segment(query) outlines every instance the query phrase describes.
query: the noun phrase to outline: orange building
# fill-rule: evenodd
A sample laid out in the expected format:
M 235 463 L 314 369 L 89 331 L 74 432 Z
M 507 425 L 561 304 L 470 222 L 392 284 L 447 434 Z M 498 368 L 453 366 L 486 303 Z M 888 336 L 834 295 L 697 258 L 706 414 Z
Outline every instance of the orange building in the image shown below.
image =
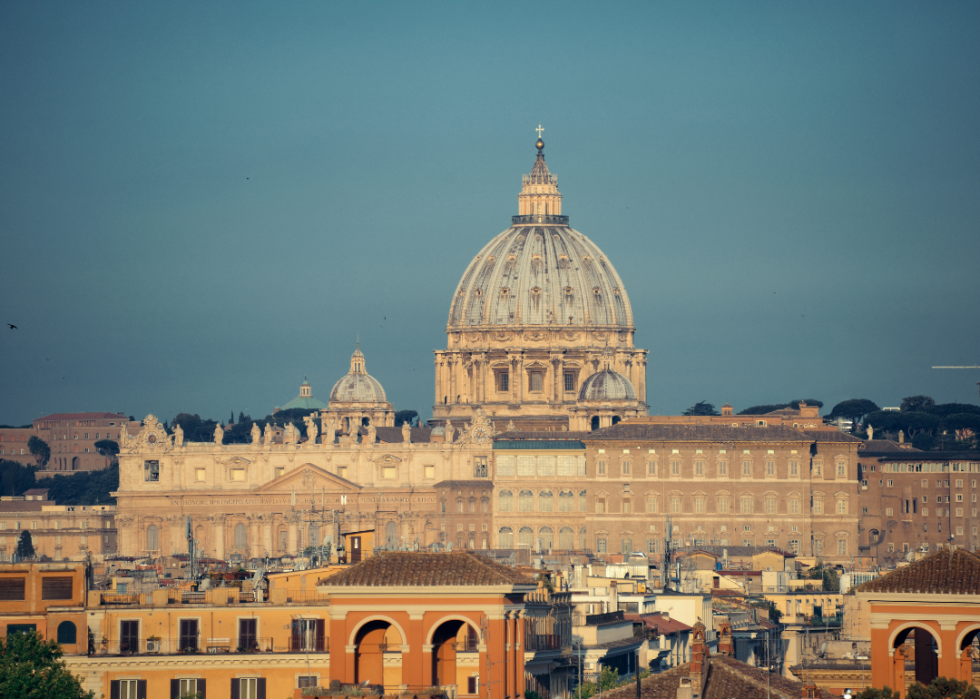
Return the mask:
M 980 632 L 980 555 L 961 549 L 943 549 L 909 565 L 857 587 L 855 593 L 860 601 L 869 604 L 871 635 L 871 682 L 874 687 L 888 686 L 906 695 L 906 662 L 914 662 L 916 681 L 928 685 L 937 675 L 973 683 L 972 664 L 977 655 Z
M 66 654 L 84 652 L 87 642 L 85 604 L 85 565 L 81 563 L 18 563 L 14 564 L 0 564 L 0 635 L 5 636 L 13 633 L 36 631 L 47 640 L 55 640 L 61 644 Z

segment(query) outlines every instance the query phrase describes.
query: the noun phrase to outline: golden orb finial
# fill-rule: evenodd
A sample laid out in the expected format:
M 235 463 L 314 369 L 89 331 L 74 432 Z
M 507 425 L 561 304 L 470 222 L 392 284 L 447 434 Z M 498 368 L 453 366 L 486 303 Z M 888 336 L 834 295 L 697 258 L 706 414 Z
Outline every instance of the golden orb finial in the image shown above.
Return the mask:
M 543 150 L 544 146 L 545 146 L 544 141 L 540 138 L 539 138 L 536 143 L 536 147 L 539 151 Z

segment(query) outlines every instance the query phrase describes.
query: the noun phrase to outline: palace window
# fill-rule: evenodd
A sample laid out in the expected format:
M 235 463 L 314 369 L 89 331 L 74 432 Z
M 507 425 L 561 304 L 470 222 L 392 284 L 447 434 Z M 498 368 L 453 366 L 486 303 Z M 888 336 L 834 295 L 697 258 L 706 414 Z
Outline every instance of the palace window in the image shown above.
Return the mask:
M 247 545 L 247 529 L 244 523 L 237 523 L 234 529 L 234 541 L 236 549 L 244 549 Z
M 694 503 L 695 513 L 703 513 L 705 509 L 704 507 L 705 501 L 703 496 L 698 496 L 694 498 Z
M 722 496 L 717 498 L 718 510 L 718 514 L 728 514 L 729 510 L 729 498 L 726 496 Z
M 745 477 L 751 477 L 752 473 L 751 466 L 751 461 L 742 461 L 742 475 Z
M 538 505 L 539 503 L 539 511 L 544 512 L 550 512 L 554 511 L 554 499 L 553 492 L 549 490 L 544 490 L 539 493 Z
M 647 463 L 647 476 L 657 476 L 657 470 L 656 461 L 650 459 Z
M 765 510 L 765 514 L 776 514 L 777 508 L 777 502 L 776 498 L 772 497 L 767 497 L 764 502 Z
M 790 477 L 797 477 L 799 474 L 799 465 L 797 461 L 790 461 Z
M 529 392 L 543 392 L 543 372 L 531 372 L 529 375 Z
M 675 460 L 671 462 L 671 476 L 680 476 L 680 462 Z
M 837 499 L 837 514 L 847 514 L 847 499 Z
M 743 496 L 740 500 L 740 510 L 742 514 L 749 514 L 753 512 L 753 498 L 750 496 Z
M 206 470 L 203 468 L 195 468 L 195 480 L 198 482 L 204 482 L 206 479 Z M 280 467 L 276 467 L 276 478 L 281 477 L 283 469 Z
M 598 460 L 598 475 L 606 475 L 606 463 L 604 460 L 600 460 L 599 462 Z
M 150 551 L 156 551 L 158 548 L 158 528 L 154 525 L 150 525 L 147 530 L 147 549 Z
M 658 497 L 655 495 L 648 495 L 646 499 L 647 513 L 657 513 L 659 509 L 658 504 Z
M 574 511 L 574 493 L 570 490 L 562 490 L 559 494 L 559 512 L 570 512 Z
M 800 513 L 800 503 L 799 499 L 795 498 L 791 498 L 789 501 L 789 513 L 794 515 Z
M 573 392 L 576 390 L 575 381 L 575 374 L 572 372 L 565 372 L 563 377 L 564 379 L 564 388 L 565 392 Z
M 474 478 L 486 478 L 488 474 L 488 458 L 484 456 L 474 457 Z
M 596 513 L 605 513 L 605 497 L 599 497 L 596 501 L 596 510 L 595 508 Z
M 821 498 L 813 498 L 813 514 L 823 514 L 823 503 Z
M 150 461 L 144 461 L 144 478 L 146 482 L 159 482 L 159 461 L 155 460 Z
M 607 553 L 607 540 L 604 538 L 596 538 L 596 551 L 599 553 Z
M 518 498 L 518 511 L 523 512 L 533 512 L 533 506 L 534 496 L 532 491 L 528 490 L 520 490 Z
M 773 477 L 776 475 L 775 468 L 775 461 L 766 461 L 766 473 L 767 477 Z
M 847 543 L 846 539 L 838 539 L 837 544 L 837 555 L 842 556 L 847 555 Z
M 424 479 L 435 479 L 435 465 L 424 465 Z
M 695 476 L 704 476 L 704 461 L 695 461 Z
M 671 497 L 671 513 L 681 513 L 681 498 L 677 496 Z
M 622 475 L 631 475 L 631 463 L 628 459 L 621 462 L 621 471 Z
M 587 490 L 581 490 L 579 496 L 579 512 L 587 512 Z
M 509 373 L 505 371 L 497 372 L 497 384 L 498 392 L 509 392 Z
M 718 472 L 720 476 L 727 476 L 727 461 L 720 461 L 718 464 Z

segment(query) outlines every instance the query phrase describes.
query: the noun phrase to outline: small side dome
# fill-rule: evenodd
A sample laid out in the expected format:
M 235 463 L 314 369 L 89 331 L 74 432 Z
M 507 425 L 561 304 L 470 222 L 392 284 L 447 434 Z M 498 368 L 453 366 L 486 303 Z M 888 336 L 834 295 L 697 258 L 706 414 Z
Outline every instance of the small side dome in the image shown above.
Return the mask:
M 612 400 L 636 400 L 636 392 L 630 381 L 624 376 L 610 369 L 605 369 L 589 376 L 581 385 L 578 397 L 579 402 L 607 401 Z
M 358 346 L 352 355 L 349 373 L 341 378 L 334 386 L 331 392 L 329 400 L 331 404 L 338 403 L 386 403 L 386 396 L 383 388 L 380 383 L 366 372 L 365 358 Z

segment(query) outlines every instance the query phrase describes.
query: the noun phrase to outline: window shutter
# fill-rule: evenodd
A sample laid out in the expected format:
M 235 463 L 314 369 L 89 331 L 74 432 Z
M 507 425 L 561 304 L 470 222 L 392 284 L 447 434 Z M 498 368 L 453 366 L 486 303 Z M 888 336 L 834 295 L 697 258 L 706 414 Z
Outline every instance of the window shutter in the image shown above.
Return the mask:
M 179 699 L 179 679 L 172 679 L 170 682 L 170 699 Z
M 291 652 L 295 652 L 299 651 L 300 647 L 300 639 L 299 622 L 296 620 L 292 620 L 292 628 L 290 648 Z
M 325 620 L 321 619 L 316 621 L 316 650 L 321 652 L 325 650 L 324 646 L 325 638 Z
M 240 699 L 240 678 L 231 678 L 231 686 L 230 699 Z
M 116 680 L 110 681 L 110 699 L 120 699 L 120 681 Z
M 206 680 L 202 678 L 197 680 L 197 691 L 201 694 L 202 699 L 206 699 L 207 695 L 206 684 Z
M 147 699 L 147 680 L 137 680 L 137 699 Z
M 257 699 L 266 699 L 266 678 L 258 678 L 257 683 Z

